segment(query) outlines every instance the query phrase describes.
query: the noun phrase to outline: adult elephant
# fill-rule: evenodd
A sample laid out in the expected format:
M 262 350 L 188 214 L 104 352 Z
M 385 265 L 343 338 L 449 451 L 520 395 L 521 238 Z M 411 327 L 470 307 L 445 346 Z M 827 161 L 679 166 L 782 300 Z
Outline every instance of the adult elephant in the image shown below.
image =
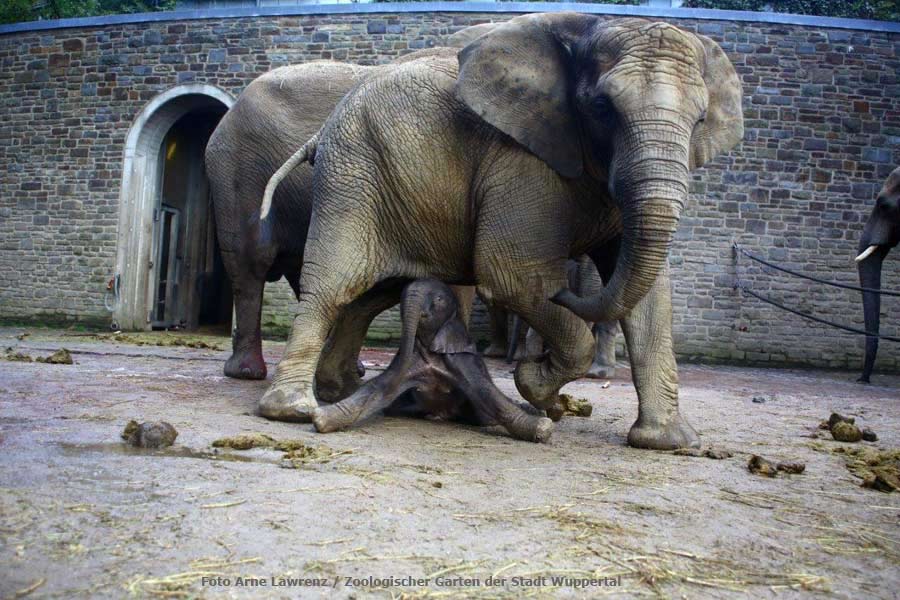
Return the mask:
M 301 276 L 301 309 L 271 387 L 259 401 L 259 413 L 273 419 L 307 420 L 316 404 L 312 382 L 330 331 L 361 315 L 365 305 L 384 295 L 396 298 L 403 281 L 430 276 L 453 283 L 476 284 L 482 297 L 518 314 L 544 338 L 549 350 L 544 356 L 519 362 L 514 378 L 519 392 L 536 407 L 548 408 L 557 401 L 559 387 L 588 371 L 593 343 L 586 321 L 622 320 L 640 403 L 638 417 L 627 438 L 633 446 L 659 449 L 699 445 L 697 434 L 678 413 L 676 365 L 672 348 L 670 287 L 666 260 L 681 211 L 687 200 L 689 171 L 736 144 L 742 137 L 741 85 L 727 56 L 713 41 L 666 24 L 638 19 L 605 20 L 575 12 L 519 16 L 483 35 L 460 51 L 457 61 L 438 56 L 394 67 L 366 80 L 345 97 L 319 133 L 284 166 L 315 156 L 314 209 L 305 251 L 307 261 Z M 608 284 L 598 297 L 580 298 L 566 291 L 549 298 L 566 284 L 566 259 L 589 253 Z M 272 198 L 266 194 L 261 215 L 265 218 Z
M 890 173 L 877 197 L 875 205 L 866 223 L 858 245 L 859 254 L 856 258 L 860 284 L 864 288 L 880 290 L 883 260 L 892 249 L 900 243 L 900 166 Z M 864 312 L 865 331 L 877 334 L 880 330 L 880 294 L 873 292 L 862 292 Z M 864 367 L 859 381 L 869 383 L 878 350 L 878 337 L 868 336 L 866 340 Z
M 222 257 L 234 294 L 236 325 L 233 334 L 233 353 L 224 366 L 225 376 L 248 379 L 265 379 L 267 371 L 262 354 L 260 322 L 264 284 L 285 277 L 297 295 L 312 201 L 310 168 L 298 168 L 284 182 L 276 195 L 275 226 L 263 231 L 258 218 L 259 201 L 271 176 L 291 154 L 320 128 L 342 97 L 362 80 L 383 68 L 379 66 L 360 66 L 326 60 L 274 69 L 251 82 L 213 132 L 207 147 L 205 158 Z M 462 29 L 445 40 L 446 47 L 419 51 L 398 59 L 395 64 L 435 54 L 455 55 L 456 50 L 492 28 L 490 23 Z

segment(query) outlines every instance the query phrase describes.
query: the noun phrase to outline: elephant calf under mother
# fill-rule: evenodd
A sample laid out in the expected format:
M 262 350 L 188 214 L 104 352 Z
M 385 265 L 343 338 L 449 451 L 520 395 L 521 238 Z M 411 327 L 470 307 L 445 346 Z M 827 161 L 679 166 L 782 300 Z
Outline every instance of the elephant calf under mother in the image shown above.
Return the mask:
M 405 282 L 430 276 L 451 283 L 477 285 L 482 297 L 518 314 L 546 340 L 547 354 L 518 363 L 514 379 L 521 395 L 538 408 L 555 404 L 561 386 L 587 372 L 592 353 L 592 337 L 585 321 L 621 320 L 639 399 L 639 414 L 627 437 L 631 446 L 663 449 L 700 445 L 697 434 L 678 412 L 677 370 L 672 347 L 670 286 L 666 259 L 682 209 L 688 199 L 688 172 L 734 146 L 742 138 L 741 84 L 727 56 L 713 41 L 665 23 L 634 19 L 605 20 L 573 12 L 520 16 L 498 26 L 462 49 L 457 58 L 431 57 L 388 68 L 365 80 L 343 99 L 322 129 L 315 148 L 305 147 L 305 154 L 315 151 L 314 201 L 301 280 L 300 311 L 272 385 L 259 402 L 259 413 L 272 419 L 308 420 L 316 406 L 313 383 L 330 332 L 387 298 L 396 301 Z M 565 290 L 567 259 L 587 253 L 608 284 L 597 297 L 580 298 Z M 264 219 L 272 200 L 267 194 L 261 211 Z

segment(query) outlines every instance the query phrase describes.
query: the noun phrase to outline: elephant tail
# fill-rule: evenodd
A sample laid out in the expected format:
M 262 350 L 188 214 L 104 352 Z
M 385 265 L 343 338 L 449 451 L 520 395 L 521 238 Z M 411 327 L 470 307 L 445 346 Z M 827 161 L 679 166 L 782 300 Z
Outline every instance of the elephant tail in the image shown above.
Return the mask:
M 297 151 L 272 175 L 267 184 L 261 205 L 260 220 L 266 219 L 271 209 L 272 200 L 275 191 L 282 180 L 295 168 L 300 164 L 304 162 L 308 162 L 312 165 L 314 162 L 320 134 L 318 132 Z

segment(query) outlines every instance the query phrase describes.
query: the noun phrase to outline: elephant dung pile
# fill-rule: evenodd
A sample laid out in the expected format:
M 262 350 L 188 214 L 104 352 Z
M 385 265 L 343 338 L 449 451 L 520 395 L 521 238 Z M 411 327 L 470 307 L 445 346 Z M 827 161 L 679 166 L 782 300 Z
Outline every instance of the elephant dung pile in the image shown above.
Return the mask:
M 805 464 L 796 462 L 783 462 L 775 463 L 757 455 L 753 455 L 748 463 L 748 470 L 752 473 L 763 476 L 773 478 L 777 476 L 779 472 L 791 474 L 802 474 L 805 470 Z
M 127 424 L 121 436 L 127 443 L 135 447 L 150 448 L 154 449 L 167 447 L 173 444 L 178 435 L 177 430 L 169 423 L 164 421 L 139 423 L 134 420 L 130 420 Z
M 62 348 L 47 357 L 39 357 L 35 359 L 28 355 L 20 352 L 15 351 L 12 347 L 8 347 L 3 360 L 14 362 L 35 362 L 47 364 L 63 364 L 70 365 L 74 364 L 71 353 L 68 349 Z
M 327 446 L 310 446 L 299 440 L 278 440 L 265 434 L 254 432 L 255 433 L 243 434 L 217 439 L 211 444 L 215 448 L 226 448 L 236 450 L 248 450 L 256 448 L 270 449 L 283 452 L 281 466 L 285 468 L 298 468 L 309 463 L 326 462 L 338 454 L 345 454 L 350 451 L 337 453 Z
M 864 446 L 852 447 L 843 446 L 832 449 L 832 453 L 843 455 L 848 470 L 854 475 L 862 479 L 861 486 L 867 488 L 889 493 L 900 489 L 900 450 L 880 450 Z
M 130 344 L 140 346 L 179 347 L 220 351 L 224 350 L 223 346 L 196 338 L 153 334 L 144 336 L 117 332 L 112 334 L 93 334 L 93 337 L 106 341 Z
M 834 440 L 842 442 L 855 443 L 861 441 L 866 441 L 873 442 L 878 440 L 877 436 L 873 430 L 869 428 L 860 429 L 855 423 L 855 418 L 851 417 L 846 417 L 837 413 L 832 413 L 828 420 L 820 423 L 819 428 L 829 430 Z
M 587 399 L 581 398 L 576 398 L 568 394 L 559 394 L 559 401 L 563 411 L 563 415 L 567 416 L 590 417 L 594 408 Z

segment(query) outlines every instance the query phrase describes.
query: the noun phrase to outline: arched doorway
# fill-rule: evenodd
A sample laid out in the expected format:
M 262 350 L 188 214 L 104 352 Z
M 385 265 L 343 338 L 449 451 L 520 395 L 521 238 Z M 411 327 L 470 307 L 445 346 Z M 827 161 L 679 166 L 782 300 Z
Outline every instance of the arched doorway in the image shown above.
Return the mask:
M 119 302 L 114 313 L 114 320 L 124 329 L 221 327 L 226 330 L 230 326 L 232 301 L 230 286 L 219 255 L 203 160 L 206 143 L 221 118 L 234 102 L 230 95 L 211 85 L 191 84 L 170 89 L 150 101 L 135 120 L 126 139 L 120 206 L 117 263 Z

